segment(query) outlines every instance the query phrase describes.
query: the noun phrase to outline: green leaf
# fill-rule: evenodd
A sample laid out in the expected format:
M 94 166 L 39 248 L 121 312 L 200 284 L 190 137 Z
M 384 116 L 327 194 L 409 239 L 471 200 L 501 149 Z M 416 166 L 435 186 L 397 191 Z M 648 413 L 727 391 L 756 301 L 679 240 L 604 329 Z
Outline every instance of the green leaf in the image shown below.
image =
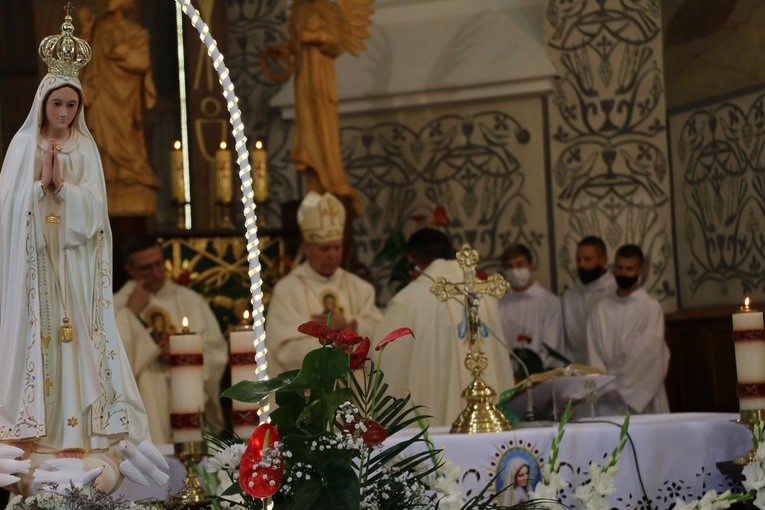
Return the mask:
M 335 510 L 358 510 L 360 503 L 360 483 L 355 469 L 342 459 L 332 459 L 319 468 L 323 483 L 322 490 L 318 502 L 325 502 L 326 506 L 320 507 Z
M 334 418 L 336 410 L 340 405 L 352 398 L 352 391 L 348 388 L 341 388 L 321 397 L 318 398 L 309 404 L 303 411 L 297 421 L 298 426 L 303 426 L 303 424 L 320 425 L 324 423 L 331 422 Z
M 293 390 L 298 389 L 307 389 L 315 392 L 324 389 L 330 392 L 336 380 L 344 377 L 349 372 L 349 363 L 348 356 L 338 348 L 322 347 L 308 353 L 303 360 L 302 367 L 297 375 L 285 389 Z
M 281 389 L 289 385 L 298 373 L 297 369 L 296 371 L 285 372 L 273 378 L 263 381 L 241 381 L 227 389 L 220 395 L 237 401 L 252 403 L 256 403 L 265 398 L 271 393 Z
M 399 258 L 405 253 L 406 241 L 402 231 L 392 231 L 386 239 L 382 247 L 375 255 L 373 262 L 374 265 L 377 265 L 389 263 Z

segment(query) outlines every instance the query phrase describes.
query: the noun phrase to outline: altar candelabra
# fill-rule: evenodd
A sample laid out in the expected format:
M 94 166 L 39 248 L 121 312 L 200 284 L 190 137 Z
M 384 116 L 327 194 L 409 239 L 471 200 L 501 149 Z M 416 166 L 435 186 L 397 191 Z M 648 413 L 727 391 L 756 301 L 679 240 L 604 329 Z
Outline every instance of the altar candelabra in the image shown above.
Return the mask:
M 465 366 L 472 374 L 474 380 L 462 391 L 462 396 L 468 404 L 451 427 L 451 433 L 465 433 L 494 432 L 511 429 L 510 423 L 494 403 L 496 391 L 483 380 L 482 375 L 488 365 L 488 359 L 481 349 L 480 330 L 481 321 L 478 311 L 479 300 L 487 294 L 496 298 L 502 297 L 511 285 L 499 274 L 493 274 L 485 282 L 476 278 L 475 270 L 479 257 L 477 252 L 466 243 L 462 245 L 456 256 L 458 262 L 463 271 L 464 281 L 455 283 L 449 282 L 443 277 L 436 278 L 430 290 L 438 300 L 444 302 L 459 294 L 464 295 L 466 310 L 468 351 L 465 358 Z

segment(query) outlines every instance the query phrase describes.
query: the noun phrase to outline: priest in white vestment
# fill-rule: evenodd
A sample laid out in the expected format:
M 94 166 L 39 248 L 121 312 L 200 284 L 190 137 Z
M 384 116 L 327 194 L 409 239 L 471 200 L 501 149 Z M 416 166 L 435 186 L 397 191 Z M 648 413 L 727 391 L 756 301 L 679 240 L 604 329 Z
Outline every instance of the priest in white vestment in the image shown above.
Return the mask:
M 533 279 L 533 273 L 536 268 L 530 248 L 521 244 L 512 244 L 505 249 L 501 257 L 505 277 L 511 285 L 511 289 L 500 299 L 500 313 L 506 343 L 510 349 L 525 348 L 533 350 L 540 358 L 545 368 L 552 368 L 563 364 L 549 355 L 545 345 L 561 354 L 563 350 L 563 329 L 561 303 L 559 298 Z
M 615 253 L 614 274 L 618 288 L 616 292 L 598 303 L 587 322 L 588 348 L 591 365 L 617 376 L 615 389 L 600 398 L 603 404 L 615 401 L 619 396 L 626 403 L 631 413 L 659 413 L 670 412 L 664 385 L 669 363 L 669 350 L 665 342 L 664 314 L 659 302 L 650 296 L 640 285 L 640 278 L 643 274 L 644 257 L 640 248 L 634 245 L 624 245 Z
M 587 356 L 587 335 L 586 330 L 588 318 L 597 303 L 606 297 L 612 295 L 616 290 L 616 285 L 613 274 L 608 271 L 608 262 L 606 244 L 598 237 L 591 236 L 583 238 L 577 245 L 576 256 L 578 278 L 574 286 L 565 290 L 561 298 L 565 337 L 564 355 L 573 363 L 584 364 L 591 364 Z
M 182 331 L 182 320 L 185 316 L 189 322 L 189 329 L 203 337 L 203 364 L 206 417 L 217 426 L 222 426 L 223 420 L 219 397 L 221 391 L 220 382 L 228 362 L 228 347 L 215 316 L 206 301 L 194 291 L 167 279 L 165 260 L 156 238 L 147 234 L 132 239 L 126 244 L 122 254 L 127 273 L 132 277 L 114 296 L 118 328 L 143 400 L 145 404 L 152 436 L 156 442 L 173 443 L 170 421 L 171 398 L 170 389 L 169 336 Z
M 378 340 L 394 329 L 408 326 L 414 333 L 415 339 L 401 338 L 390 344 L 383 350 L 382 369 L 391 395 L 401 397 L 410 391 L 414 404 L 426 406 L 424 413 L 432 416 L 431 423 L 437 426 L 447 426 L 453 423 L 468 403 L 460 395 L 472 380 L 472 374 L 463 366 L 468 348 L 466 315 L 463 299 L 457 298 L 442 302 L 430 291 L 434 278 L 443 277 L 448 281 L 456 283 L 464 281 L 463 271 L 454 257 L 454 249 L 444 233 L 434 229 L 427 228 L 415 232 L 407 243 L 406 253 L 411 263 L 415 264 L 415 279 L 395 295 L 388 304 L 375 336 Z M 479 301 L 481 348 L 488 360 L 488 366 L 481 377 L 499 394 L 514 384 L 513 371 L 504 341 L 496 298 L 485 296 Z
M 301 203 L 296 216 L 303 237 L 300 249 L 306 260 L 295 268 L 274 286 L 266 317 L 266 337 L 268 373 L 272 375 L 299 368 L 306 354 L 320 345 L 316 338 L 303 335 L 297 331 L 299 325 L 312 320 L 326 323 L 331 312 L 331 326 L 337 330 L 351 328 L 363 336 L 372 338 L 381 315 L 375 301 L 375 292 L 373 286 L 361 278 L 341 268 L 343 231 L 345 223 L 345 209 L 341 202 L 330 193 L 319 194 L 311 190 Z

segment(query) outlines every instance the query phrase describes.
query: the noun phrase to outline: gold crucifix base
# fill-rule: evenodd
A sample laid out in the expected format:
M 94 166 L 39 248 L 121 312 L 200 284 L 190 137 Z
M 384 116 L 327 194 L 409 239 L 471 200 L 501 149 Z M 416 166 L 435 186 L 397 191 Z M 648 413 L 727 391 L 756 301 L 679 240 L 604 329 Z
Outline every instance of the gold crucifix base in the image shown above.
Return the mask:
M 507 419 L 494 403 L 496 392 L 479 377 L 473 379 L 469 386 L 463 390 L 462 396 L 468 403 L 451 427 L 450 433 L 477 433 L 507 431 L 513 429 Z

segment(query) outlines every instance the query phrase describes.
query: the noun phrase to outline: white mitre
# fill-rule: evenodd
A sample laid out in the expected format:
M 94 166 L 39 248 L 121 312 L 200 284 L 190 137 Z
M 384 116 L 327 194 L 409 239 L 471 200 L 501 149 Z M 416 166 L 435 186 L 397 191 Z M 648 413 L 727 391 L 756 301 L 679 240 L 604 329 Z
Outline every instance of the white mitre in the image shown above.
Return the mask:
M 343 205 L 335 196 L 327 192 L 322 195 L 310 190 L 299 206 L 297 213 L 297 220 L 304 241 L 311 243 L 323 243 L 342 240 L 345 222 L 345 209 Z

